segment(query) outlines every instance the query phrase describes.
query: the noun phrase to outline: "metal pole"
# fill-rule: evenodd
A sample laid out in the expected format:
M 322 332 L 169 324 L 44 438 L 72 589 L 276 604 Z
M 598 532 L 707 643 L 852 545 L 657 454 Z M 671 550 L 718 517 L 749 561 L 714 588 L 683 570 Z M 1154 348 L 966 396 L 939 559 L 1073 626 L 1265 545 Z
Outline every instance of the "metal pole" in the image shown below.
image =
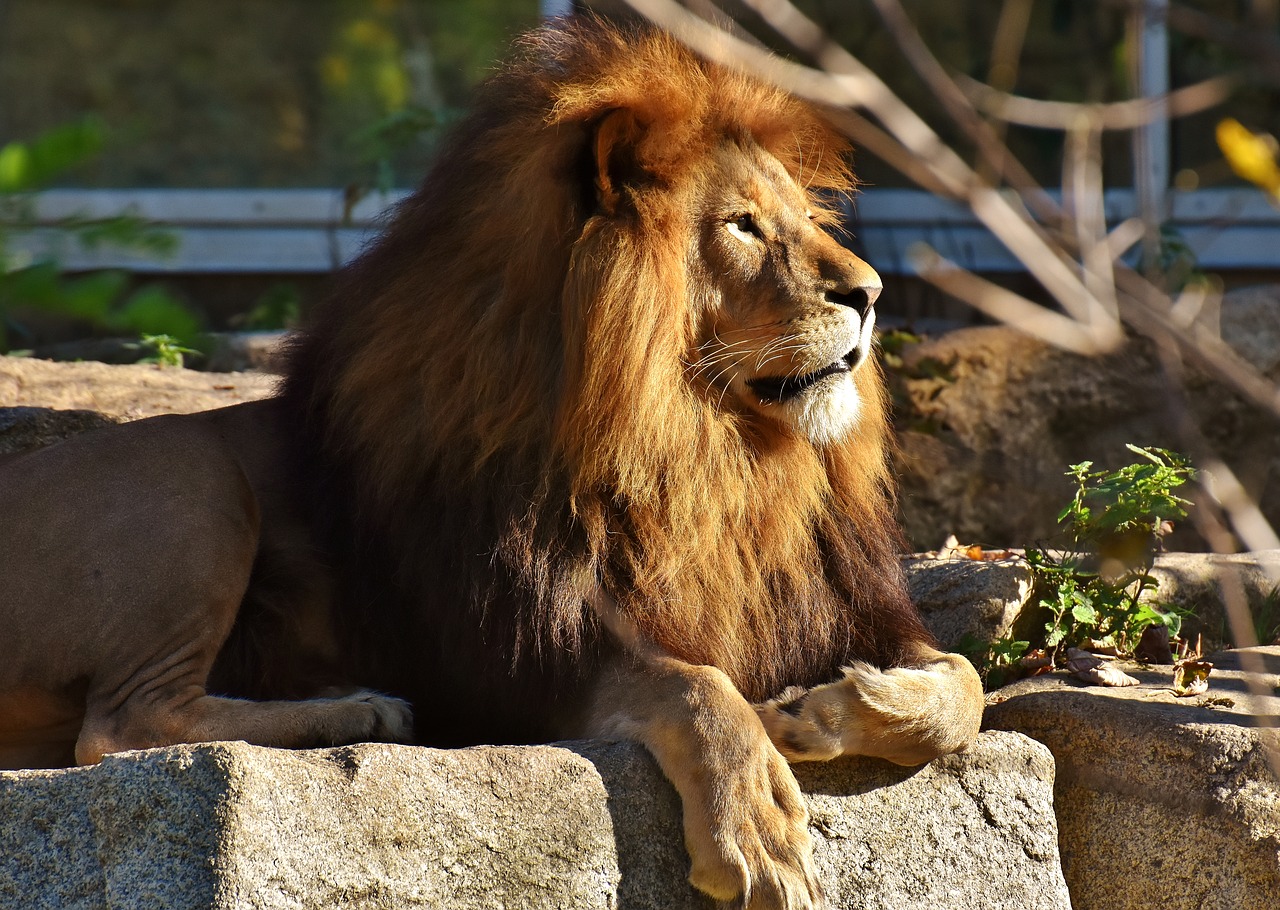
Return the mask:
M 1151 101 L 1149 122 L 1134 131 L 1133 142 L 1134 185 L 1140 214 L 1146 226 L 1144 257 L 1149 272 L 1154 266 L 1159 250 L 1159 226 L 1166 218 L 1167 191 L 1170 184 L 1170 126 L 1166 106 L 1162 99 L 1167 96 L 1170 88 L 1169 47 L 1167 26 L 1168 0 L 1141 0 L 1134 5 L 1130 24 L 1129 41 L 1137 94 Z
M 545 19 L 556 17 L 564 17 L 572 15 L 574 11 L 574 0 L 539 0 L 539 5 L 541 17 Z

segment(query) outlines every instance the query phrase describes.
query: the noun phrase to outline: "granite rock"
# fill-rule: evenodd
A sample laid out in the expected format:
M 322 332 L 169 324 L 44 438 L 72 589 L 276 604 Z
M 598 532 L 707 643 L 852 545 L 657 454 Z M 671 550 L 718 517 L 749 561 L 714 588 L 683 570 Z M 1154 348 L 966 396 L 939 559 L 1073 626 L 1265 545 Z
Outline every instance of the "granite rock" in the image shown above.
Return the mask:
M 1215 655 L 1208 693 L 1180 699 L 1170 689 L 1172 669 L 1123 663 L 1125 671 L 1141 680 L 1138 687 L 1112 689 L 1086 685 L 1058 673 L 1021 681 L 995 693 L 986 713 L 985 727 L 1023 732 L 1050 747 L 1057 764 L 1055 796 L 1063 868 L 1076 910 L 1275 910 L 1280 885 L 1280 647 L 1247 649 Z M 1251 670 L 1252 689 L 1243 669 Z
M 912 599 L 920 610 L 927 626 L 945 649 L 956 649 L 967 639 L 989 642 L 1007 633 L 1030 601 L 1033 593 L 1033 580 L 1029 566 L 1023 559 L 979 560 L 916 555 L 903 559 Z
M 677 799 L 645 752 L 631 744 L 580 742 L 541 747 L 487 747 L 445 751 L 382 744 L 290 753 L 233 743 L 178 747 L 110 756 L 94 768 L 0 773 L 0 906 L 128 910 L 203 908 L 495 908 L 587 908 L 703 910 L 709 905 L 688 886 Z M 1045 748 L 1014 733 L 985 733 L 967 753 L 944 758 L 922 768 L 901 768 L 873 760 L 849 760 L 796 768 L 810 801 L 817 863 L 834 905 L 843 908 L 969 908 L 996 892 L 1019 908 L 1067 908 L 1069 903 L 1058 862 L 1051 799 L 1053 764 Z
M 1154 344 L 1132 337 L 1119 351 L 1090 358 L 1058 349 L 1003 325 L 955 330 L 903 350 L 904 368 L 889 372 L 900 439 L 894 467 L 901 480 L 903 529 L 916 549 L 935 548 L 951 533 L 962 542 L 1001 548 L 1054 539 L 1057 515 L 1075 490 L 1065 474 L 1069 465 L 1087 460 L 1111 470 L 1135 460 L 1124 444 L 1153 445 L 1187 452 L 1190 444 L 1170 415 L 1170 388 Z M 1280 526 L 1280 418 L 1242 398 L 1233 389 L 1188 364 L 1185 386 L 1186 406 L 1209 447 L 1224 460 L 1273 526 Z M 1255 302 L 1235 298 L 1232 293 L 1223 301 L 1222 334 L 1250 360 L 1276 374 L 1280 348 L 1277 295 Z M 1190 551 L 1208 548 L 1189 522 L 1176 527 L 1170 548 Z

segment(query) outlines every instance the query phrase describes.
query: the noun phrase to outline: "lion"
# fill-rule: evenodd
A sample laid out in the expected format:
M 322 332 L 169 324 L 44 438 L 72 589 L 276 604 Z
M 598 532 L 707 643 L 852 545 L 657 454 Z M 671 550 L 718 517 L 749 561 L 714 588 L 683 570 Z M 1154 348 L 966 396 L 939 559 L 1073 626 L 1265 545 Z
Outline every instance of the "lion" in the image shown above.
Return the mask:
M 804 801 L 787 763 L 859 754 L 911 765 L 966 747 L 978 733 L 983 701 L 978 676 L 964 658 L 939 651 L 905 592 L 889 470 L 885 390 L 872 351 L 879 276 L 831 237 L 840 198 L 854 189 L 846 143 L 809 105 L 737 71 L 701 59 L 663 32 L 582 20 L 533 32 L 485 85 L 425 179 L 377 242 L 339 275 L 334 292 L 293 347 L 280 393 L 264 401 L 105 428 L 0 463 L 0 767 L 90 764 L 115 751 L 231 738 L 274 747 L 316 747 L 374 740 L 453 746 L 598 737 L 636 740 L 651 752 L 680 795 L 694 887 L 753 908 L 820 905 Z

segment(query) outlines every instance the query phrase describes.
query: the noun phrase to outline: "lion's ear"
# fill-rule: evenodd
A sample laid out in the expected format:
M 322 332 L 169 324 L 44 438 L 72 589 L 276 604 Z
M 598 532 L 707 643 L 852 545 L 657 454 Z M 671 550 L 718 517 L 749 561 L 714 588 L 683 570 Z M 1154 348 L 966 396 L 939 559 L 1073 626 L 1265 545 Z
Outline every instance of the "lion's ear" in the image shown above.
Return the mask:
M 635 182 L 645 174 L 637 155 L 637 147 L 643 135 L 643 128 L 632 111 L 625 109 L 615 109 L 603 117 L 596 125 L 594 139 L 595 184 L 599 206 L 606 215 L 616 214 L 624 185 Z

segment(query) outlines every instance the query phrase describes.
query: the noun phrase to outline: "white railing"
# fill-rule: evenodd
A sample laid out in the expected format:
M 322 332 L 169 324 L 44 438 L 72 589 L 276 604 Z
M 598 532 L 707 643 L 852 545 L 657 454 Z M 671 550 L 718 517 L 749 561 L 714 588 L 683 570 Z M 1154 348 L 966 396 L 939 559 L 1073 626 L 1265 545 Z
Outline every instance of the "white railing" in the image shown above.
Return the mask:
M 24 250 L 34 257 L 54 252 L 69 271 L 116 267 L 147 273 L 324 273 L 342 265 L 377 235 L 391 206 L 405 195 L 401 192 L 363 199 L 347 216 L 339 190 L 50 190 L 35 200 L 37 227 L 11 238 L 11 250 Z M 1023 269 L 963 206 L 915 189 L 871 189 L 859 195 L 853 208 L 852 229 L 860 252 L 887 274 L 911 274 L 907 253 L 916 242 L 926 242 L 951 261 L 978 272 L 1019 272 Z M 1207 270 L 1280 270 L 1280 214 L 1254 189 L 1169 192 L 1170 221 L 1196 256 L 1200 267 Z M 84 249 L 69 242 L 56 223 L 68 217 L 104 217 L 129 213 L 169 227 L 178 241 L 175 253 L 165 258 L 147 257 L 116 248 Z M 1105 195 L 1108 220 L 1112 225 L 1137 213 L 1137 200 L 1132 190 L 1111 190 Z

